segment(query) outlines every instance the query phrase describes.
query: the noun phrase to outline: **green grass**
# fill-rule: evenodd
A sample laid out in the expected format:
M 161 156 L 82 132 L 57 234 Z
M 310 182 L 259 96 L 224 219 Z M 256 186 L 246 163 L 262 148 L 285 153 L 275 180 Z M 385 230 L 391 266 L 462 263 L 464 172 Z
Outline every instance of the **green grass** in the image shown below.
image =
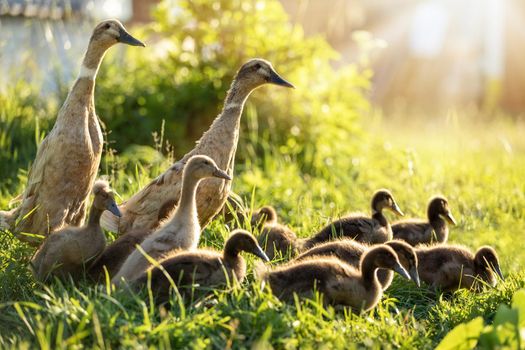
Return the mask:
M 234 189 L 255 207 L 267 204 L 276 206 L 283 222 L 288 224 L 302 237 L 310 235 L 334 217 L 349 211 L 369 211 L 370 196 L 376 188 L 390 188 L 407 216 L 424 216 L 429 196 L 440 193 L 447 196 L 459 225 L 451 230 L 450 241 L 475 248 L 484 244 L 493 245 L 499 253 L 506 282 L 479 294 L 460 291 L 451 296 L 439 295 L 397 278 L 375 311 L 355 316 L 344 309 L 324 308 L 319 296 L 312 300 L 298 300 L 292 304 L 281 303 L 255 280 L 253 272 L 254 260 L 248 256 L 249 276 L 241 288 L 216 291 L 210 296 L 181 304 L 174 299 L 170 310 L 154 308 L 147 293 L 132 295 L 125 291 L 112 291 L 106 286 L 54 282 L 47 286 L 36 284 L 26 266 L 32 250 L 5 232 L 0 241 L 0 347 L 86 348 L 251 348 L 264 349 L 270 347 L 289 349 L 372 347 L 382 348 L 432 349 L 458 324 L 481 315 L 487 324 L 491 322 L 500 303 L 509 304 L 515 291 L 525 287 L 523 264 L 525 260 L 522 244 L 525 227 L 525 152 L 524 127 L 520 124 L 502 122 L 476 126 L 474 122 L 459 122 L 453 118 L 431 124 L 394 120 L 389 123 L 373 120 L 365 126 L 371 136 L 349 141 L 348 146 L 357 150 L 351 159 L 341 159 L 343 152 L 334 149 L 325 164 L 315 169 L 304 169 L 292 156 L 280 153 L 279 145 L 273 145 L 253 134 L 243 136 L 246 142 L 257 142 L 265 152 L 236 165 Z M 137 171 L 112 171 L 112 165 L 121 161 L 109 156 L 110 165 L 101 167 L 103 173 L 109 173 L 115 187 L 123 198 L 129 197 L 133 190 L 146 183 L 168 164 L 139 167 Z M 219 217 L 205 229 L 201 245 L 221 248 L 229 230 Z M 5 209 L 9 199 L 6 195 L 0 202 Z M 341 172 L 333 164 L 347 164 Z

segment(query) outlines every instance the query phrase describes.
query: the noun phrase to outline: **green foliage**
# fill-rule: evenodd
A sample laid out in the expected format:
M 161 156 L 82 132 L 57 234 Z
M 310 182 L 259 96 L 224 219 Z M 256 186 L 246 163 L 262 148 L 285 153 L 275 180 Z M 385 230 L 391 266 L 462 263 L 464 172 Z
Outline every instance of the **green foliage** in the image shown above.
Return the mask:
M 274 145 L 280 145 L 280 153 L 303 159 L 301 163 L 305 169 L 320 169 L 319 165 L 332 162 L 330 152 L 335 148 L 348 155 L 356 143 L 348 143 L 349 139 L 360 132 L 357 122 L 361 114 L 368 111 L 368 102 L 364 95 L 369 86 L 369 72 L 352 65 L 336 71 L 331 65 L 333 59 L 337 58 L 336 52 L 320 37 L 306 37 L 299 26 L 290 24 L 289 19 L 279 2 L 275 0 L 254 2 L 237 0 L 185 1 L 162 1 L 155 12 L 155 22 L 142 30 L 138 37 L 144 37 L 149 46 L 144 50 L 126 50 L 125 56 L 104 63 L 97 87 L 97 103 L 98 111 L 112 131 L 111 139 L 119 141 L 111 146 L 123 151 L 131 143 L 151 144 L 151 132 L 159 130 L 162 120 L 166 120 L 165 133 L 167 141 L 174 146 L 178 156 L 190 148 L 219 112 L 236 70 L 251 57 L 262 57 L 271 61 L 278 72 L 297 86 L 296 90 L 290 91 L 274 86 L 263 87 L 248 100 L 247 113 L 256 109 L 257 113 L 249 124 L 242 123 L 243 135 L 262 137 Z M 265 151 L 260 145 L 241 138 L 239 160 Z M 254 152 L 250 154 L 245 153 L 250 147 Z M 129 125 L 141 125 L 135 129 Z

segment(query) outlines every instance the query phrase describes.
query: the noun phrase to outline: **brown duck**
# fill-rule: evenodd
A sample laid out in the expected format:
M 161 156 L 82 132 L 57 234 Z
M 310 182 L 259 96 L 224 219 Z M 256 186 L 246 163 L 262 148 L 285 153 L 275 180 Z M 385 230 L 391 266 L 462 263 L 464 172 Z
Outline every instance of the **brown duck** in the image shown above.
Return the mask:
M 106 238 L 102 229 L 99 223 L 100 216 L 104 210 L 111 210 L 117 217 L 120 213 L 114 199 L 114 195 L 106 181 L 97 181 L 93 187 L 94 198 L 87 225 L 83 227 L 68 227 L 55 232 L 48 236 L 31 260 L 31 267 L 37 280 L 43 281 L 51 274 L 61 277 L 70 276 L 77 279 L 83 276 L 84 269 L 88 263 L 97 257 L 103 251 L 106 244 Z
M 298 261 L 317 256 L 333 256 L 358 269 L 361 258 L 365 252 L 372 247 L 353 240 L 347 239 L 342 239 L 317 245 L 296 257 L 294 261 Z M 403 241 L 395 240 L 384 243 L 393 249 L 396 253 L 400 263 L 409 274 L 411 279 L 419 286 L 420 282 L 418 272 L 418 262 L 416 254 L 413 247 Z M 377 273 L 377 277 L 382 287 L 383 291 L 389 287 L 393 279 L 393 271 L 388 269 L 379 269 Z
M 427 211 L 428 221 L 417 219 L 412 219 L 395 222 L 392 226 L 392 229 L 394 238 L 403 240 L 414 246 L 420 244 L 447 243 L 449 231 L 447 223 L 456 225 L 456 221 L 450 210 L 448 202 L 443 196 L 436 196 L 430 200 Z
M 31 167 L 26 188 L 22 196 L 20 206 L 9 212 L 0 212 L 0 226 L 7 228 L 16 233 L 28 233 L 45 235 L 69 225 L 78 226 L 82 224 L 85 216 L 86 204 L 97 173 L 101 157 L 103 141 L 99 120 L 95 112 L 94 96 L 95 78 L 105 53 L 111 46 L 120 43 L 136 46 L 144 46 L 144 44 L 130 35 L 118 20 L 107 20 L 96 26 L 91 37 L 81 66 L 80 73 L 58 114 L 54 127 L 39 146 L 36 157 Z M 21 239 L 34 243 L 37 243 L 27 236 L 19 235 Z
M 290 263 L 262 275 L 263 279 L 268 282 L 273 293 L 281 299 L 290 300 L 295 292 L 300 296 L 311 296 L 313 290 L 317 289 L 324 295 L 325 301 L 332 304 L 350 306 L 354 312 L 365 311 L 369 310 L 376 306 L 382 295 L 382 288 L 376 276 L 376 270 L 380 268 L 391 269 L 408 279 L 410 278 L 408 274 L 400 264 L 396 254 L 391 248 L 385 245 L 381 245 L 367 250 L 362 257 L 359 270 L 335 257 L 315 257 Z
M 275 71 L 269 61 L 261 59 L 252 59 L 243 65 L 238 72 L 227 94 L 222 112 L 215 120 L 208 131 L 204 133 L 194 149 L 188 153 L 165 172 L 120 206 L 123 217 L 119 219 L 106 212 L 102 216 L 102 225 L 107 229 L 124 234 L 133 229 L 151 230 L 157 223 L 159 209 L 169 200 L 173 206 L 177 205 L 180 195 L 182 179 L 182 170 L 185 164 L 191 156 L 201 154 L 211 157 L 221 169 L 226 169 L 229 176 L 233 178 L 233 166 L 238 141 L 240 120 L 245 102 L 252 91 L 258 87 L 268 83 L 288 87 L 294 86 L 281 78 Z M 199 188 L 197 196 L 198 215 L 201 226 L 205 227 L 208 223 L 222 208 L 229 194 L 231 183 L 213 179 L 207 179 Z
M 226 241 L 223 252 L 212 250 L 202 249 L 191 251 L 181 251 L 175 253 L 160 263 L 162 267 L 181 292 L 196 286 L 206 288 L 211 288 L 230 283 L 243 281 L 246 274 L 246 263 L 240 252 L 248 252 L 266 261 L 270 261 L 252 235 L 245 230 L 235 230 Z M 136 280 L 133 285 L 138 287 L 145 286 L 151 277 L 151 289 L 157 298 L 157 302 L 165 302 L 169 297 L 172 284 L 161 269 L 153 267 Z
M 373 196 L 371 201 L 372 217 L 357 214 L 342 218 L 327 225 L 322 230 L 312 237 L 301 242 L 301 250 L 309 249 L 317 244 L 341 237 L 350 238 L 360 242 L 374 244 L 383 243 L 392 239 L 392 231 L 387 219 L 383 213 L 383 209 L 388 209 L 399 215 L 404 215 L 389 190 L 382 189 L 377 191 Z
M 252 213 L 251 226 L 260 232 L 258 239 L 259 244 L 263 247 L 266 253 L 270 259 L 274 259 L 278 254 L 283 256 L 289 253 L 293 256 L 297 255 L 296 245 L 297 237 L 295 233 L 285 225 L 279 224 L 277 214 L 274 208 L 270 206 L 265 206 Z
M 479 248 L 475 254 L 465 247 L 457 245 L 439 245 L 430 247 L 421 246 L 415 249 L 418 259 L 418 269 L 420 278 L 431 287 L 440 289 L 443 291 L 452 291 L 462 288 L 473 289 L 479 291 L 485 283 L 491 286 L 495 286 L 497 282 L 496 273 L 502 280 L 504 279 L 501 271 L 498 257 L 496 252 L 491 246 L 484 246 Z

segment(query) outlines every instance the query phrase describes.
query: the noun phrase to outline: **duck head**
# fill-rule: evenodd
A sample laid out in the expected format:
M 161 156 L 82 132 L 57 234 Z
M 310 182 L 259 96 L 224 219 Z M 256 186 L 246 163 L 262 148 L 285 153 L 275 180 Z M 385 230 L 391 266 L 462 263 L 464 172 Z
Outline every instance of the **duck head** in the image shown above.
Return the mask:
M 225 247 L 225 254 L 232 256 L 236 256 L 242 251 L 250 253 L 262 259 L 267 262 L 270 260 L 263 250 L 256 241 L 255 237 L 248 232 L 244 230 L 240 229 L 233 231 L 231 235 L 226 242 Z
M 448 202 L 446 198 L 442 196 L 435 196 L 430 200 L 427 213 L 429 220 L 434 219 L 438 217 L 441 217 L 447 221 L 450 225 L 456 225 L 456 221 L 451 212 L 449 208 Z
M 121 43 L 133 46 L 140 46 L 145 47 L 144 43 L 130 35 L 119 21 L 115 19 L 110 19 L 102 22 L 98 24 L 95 28 L 91 37 L 91 43 L 95 43 L 105 48 L 108 48 L 114 44 Z
M 367 251 L 363 256 L 361 260 L 361 265 L 360 267 L 361 271 L 365 271 L 364 265 L 369 263 L 373 265 L 374 268 L 383 268 L 392 270 L 396 272 L 405 278 L 410 280 L 410 276 L 401 264 L 395 251 L 390 247 L 386 245 L 382 244 L 374 247 Z
M 229 175 L 218 167 L 213 159 L 207 156 L 201 155 L 198 155 L 191 157 L 184 168 L 184 176 L 189 176 L 195 179 L 201 179 L 210 177 L 214 177 L 223 179 L 228 180 L 232 180 L 231 176 Z
M 117 217 L 121 217 L 121 213 L 115 201 L 114 193 L 109 186 L 107 182 L 102 180 L 98 180 L 93 187 L 93 192 L 94 196 L 93 206 L 101 211 L 108 210 Z
M 384 209 L 388 209 L 400 216 L 404 215 L 400 208 L 397 204 L 391 192 L 385 189 L 377 190 L 372 198 L 371 206 L 373 212 L 380 212 Z
M 392 248 L 395 252 L 397 256 L 400 263 L 408 273 L 410 277 L 419 288 L 420 282 L 418 271 L 418 263 L 417 256 L 412 246 L 405 242 L 400 240 L 393 240 L 385 243 L 385 244 Z
M 481 275 L 486 275 L 487 272 L 491 276 L 494 271 L 503 281 L 504 278 L 500 268 L 499 260 L 496 251 L 492 247 L 488 246 L 483 246 L 477 250 L 474 260 L 477 272 Z
M 275 223 L 277 220 L 277 214 L 275 210 L 272 206 L 265 206 L 252 213 L 251 223 L 251 227 L 260 227 L 264 225 L 266 223 Z
M 245 63 L 239 70 L 236 77 L 236 82 L 244 87 L 245 89 L 250 90 L 254 89 L 264 84 L 273 84 L 294 89 L 294 86 L 277 74 L 270 62 L 259 58 L 254 58 Z

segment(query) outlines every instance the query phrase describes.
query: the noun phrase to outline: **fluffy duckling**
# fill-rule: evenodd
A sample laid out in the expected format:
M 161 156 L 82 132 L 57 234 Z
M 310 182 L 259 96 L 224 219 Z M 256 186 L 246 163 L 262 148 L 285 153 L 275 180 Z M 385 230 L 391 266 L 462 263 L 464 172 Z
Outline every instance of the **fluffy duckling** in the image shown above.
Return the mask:
M 246 263 L 240 252 L 248 252 L 266 261 L 269 259 L 251 234 L 243 230 L 235 230 L 228 239 L 225 244 L 223 252 L 212 250 L 202 249 L 191 251 L 180 251 L 175 253 L 161 262 L 163 269 L 167 272 L 178 288 L 184 289 L 196 285 L 209 288 L 226 284 L 235 280 L 242 283 L 246 274 Z M 148 282 L 148 274 L 151 273 L 151 288 L 157 298 L 157 302 L 164 302 L 168 300 L 171 287 L 171 283 L 162 270 L 157 267 L 153 267 L 136 280 L 132 285 L 143 286 Z
M 297 238 L 296 234 L 286 226 L 278 223 L 278 219 L 277 214 L 274 208 L 270 206 L 264 206 L 252 214 L 251 225 L 259 230 L 260 234 L 258 238 L 259 244 L 264 248 L 266 253 L 270 259 L 274 259 L 278 251 L 282 256 L 289 252 L 294 256 L 297 254 L 296 244 Z
M 497 282 L 496 274 L 503 280 L 504 278 L 500 269 L 499 260 L 496 252 L 491 246 L 484 246 L 478 249 L 475 254 L 465 247 L 454 245 L 455 246 L 439 245 L 431 247 L 420 247 L 416 248 L 416 252 L 419 264 L 418 269 L 421 279 L 433 288 L 438 288 L 444 291 L 454 291 L 460 288 L 464 288 L 476 290 L 480 290 L 482 286 L 482 281 L 494 287 Z
M 361 258 L 366 251 L 372 247 L 349 239 L 341 239 L 343 240 L 329 242 L 318 245 L 299 255 L 294 261 L 302 260 L 316 256 L 333 256 L 358 269 Z M 414 248 L 405 242 L 398 240 L 393 240 L 385 243 L 385 245 L 390 246 L 396 253 L 400 263 L 409 274 L 411 279 L 415 282 L 418 287 L 420 283 L 418 272 L 418 260 Z M 379 269 L 377 273 L 377 277 L 382 287 L 383 291 L 389 287 L 393 279 L 393 271 L 388 269 Z
M 67 226 L 80 226 L 83 222 L 90 192 L 95 180 L 101 157 L 103 146 L 103 138 L 98 117 L 95 110 L 94 95 L 96 76 L 106 51 L 111 47 L 119 43 L 135 46 L 145 46 L 142 42 L 131 36 L 118 20 L 106 20 L 96 26 L 91 36 L 78 76 L 60 110 L 53 128 L 39 146 L 28 176 L 27 185 L 18 208 L 10 212 L 6 218 L 6 212 L 0 212 L 0 222 L 5 221 L 14 233 L 29 233 L 46 235 Z M 31 243 L 35 243 L 32 239 L 20 234 L 20 238 Z
M 70 275 L 74 278 L 78 278 L 86 264 L 91 260 L 97 257 L 103 251 L 106 244 L 106 239 L 103 231 L 99 223 L 101 215 L 104 210 L 109 210 L 116 215 L 121 215 L 114 198 L 114 195 L 107 182 L 103 181 L 97 181 L 93 188 L 94 199 L 90 211 L 87 225 L 83 227 L 69 227 L 54 233 L 48 237 L 34 255 L 31 261 L 31 265 L 34 273 L 37 280 L 44 281 L 51 273 L 62 277 Z
M 403 240 L 414 246 L 421 244 L 443 243 L 447 242 L 449 230 L 447 224 L 456 225 L 456 221 L 449 208 L 447 199 L 441 196 L 436 196 L 430 200 L 427 211 L 428 221 L 417 219 L 412 219 L 395 222 L 392 226 L 392 229 L 394 238 Z
M 266 273 L 262 276 L 269 284 L 273 293 L 281 299 L 290 299 L 296 293 L 301 296 L 310 296 L 315 287 L 322 292 L 329 303 L 350 306 L 354 312 L 369 310 L 376 306 L 382 295 L 382 289 L 376 275 L 377 268 L 392 269 L 409 280 L 409 275 L 401 265 L 395 252 L 389 247 L 385 245 L 380 245 L 367 250 L 362 256 L 359 270 L 335 257 L 311 258 L 291 263 Z
M 311 238 L 302 242 L 302 250 L 308 249 L 319 243 L 325 242 L 341 236 L 353 239 L 360 242 L 374 244 L 383 243 L 392 239 L 392 231 L 389 223 L 383 213 L 383 209 L 388 209 L 401 216 L 404 215 L 399 207 L 390 191 L 384 189 L 376 191 L 371 200 L 372 216 L 368 217 L 363 215 L 352 215 L 339 219 L 324 227 L 321 231 Z
M 198 185 L 203 179 L 213 177 L 229 180 L 232 179 L 226 172 L 220 169 L 210 157 L 201 155 L 191 157 L 186 165 L 183 172 L 183 179 L 181 196 L 180 202 L 172 218 L 166 224 L 146 238 L 140 245 L 146 254 L 155 259 L 160 259 L 171 251 L 177 249 L 196 249 L 200 238 L 201 228 L 199 224 L 197 213 L 196 194 Z M 136 248 L 122 265 L 122 267 L 112 281 L 114 284 L 118 284 L 122 277 L 130 281 L 141 275 L 148 268 L 150 264 L 144 255 Z
M 278 75 L 271 63 L 263 59 L 256 58 L 244 63 L 237 73 L 227 94 L 222 111 L 209 128 L 203 135 L 192 150 L 174 164 L 161 175 L 121 205 L 123 216 L 119 221 L 106 212 L 102 216 L 102 226 L 116 232 L 125 233 L 133 229 L 144 229 L 148 230 L 157 225 L 157 214 L 160 207 L 168 198 L 172 198 L 173 205 L 177 204 L 179 198 L 182 179 L 181 172 L 184 166 L 193 155 L 202 154 L 211 157 L 221 169 L 226 170 L 229 176 L 233 178 L 233 168 L 239 136 L 240 121 L 245 103 L 253 90 L 266 84 L 272 84 L 290 88 L 294 88 L 291 84 Z M 200 186 L 197 197 L 198 216 L 201 226 L 205 227 L 223 206 L 230 192 L 231 183 L 220 181 L 216 179 L 208 179 Z

